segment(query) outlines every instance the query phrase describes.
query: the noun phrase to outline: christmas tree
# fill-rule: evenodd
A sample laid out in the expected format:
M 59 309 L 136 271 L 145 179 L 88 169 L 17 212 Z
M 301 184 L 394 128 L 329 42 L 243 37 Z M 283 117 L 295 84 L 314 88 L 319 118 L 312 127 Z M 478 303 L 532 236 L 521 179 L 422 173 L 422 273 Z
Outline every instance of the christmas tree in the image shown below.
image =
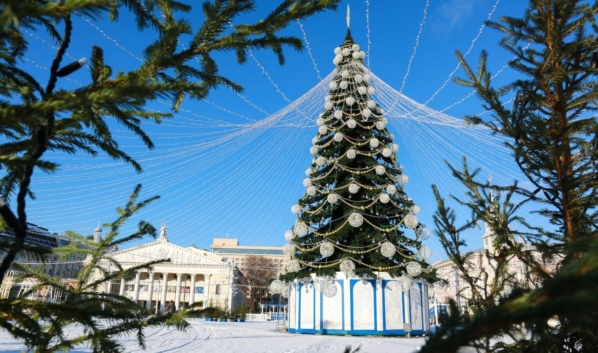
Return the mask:
M 393 142 L 394 137 L 386 128 L 388 121 L 374 99 L 375 90 L 370 84 L 370 75 L 363 64 L 365 54 L 353 40 L 349 30 L 341 46 L 335 49 L 336 74 L 329 86 L 330 90 L 325 99 L 325 108 L 316 121 L 319 128 L 310 151 L 314 158 L 303 183 L 307 192 L 291 210 L 298 217 L 295 225 L 284 234 L 289 243 L 285 248 L 291 259 L 287 263 L 287 273 L 279 277 L 284 280 L 308 277 L 312 272 L 321 277 L 333 276 L 340 271 L 350 275 L 375 278 L 379 272 L 386 272 L 395 277 L 406 275 L 412 278 L 431 276 L 428 264 L 424 261 L 431 255 L 430 249 L 420 242 L 429 236 L 429 230 L 419 223 L 416 216 L 421 209 L 404 193 L 404 186 L 409 181 L 397 159 L 398 145 Z

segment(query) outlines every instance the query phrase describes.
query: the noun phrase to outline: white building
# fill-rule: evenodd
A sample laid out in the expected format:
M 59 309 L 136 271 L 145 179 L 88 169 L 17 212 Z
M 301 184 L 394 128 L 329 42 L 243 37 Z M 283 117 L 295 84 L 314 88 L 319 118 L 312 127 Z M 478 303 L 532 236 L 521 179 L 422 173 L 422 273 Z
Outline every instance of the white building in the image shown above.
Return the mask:
M 133 279 L 127 280 L 114 281 L 103 289 L 116 294 L 124 295 L 136 301 L 142 306 L 154 310 L 163 310 L 167 302 L 173 300 L 177 309 L 202 301 L 204 306 L 217 306 L 223 309 L 233 310 L 239 300 L 239 293 L 234 287 L 238 280 L 238 272 L 234 265 L 225 261 L 222 256 L 192 247 L 184 248 L 169 242 L 166 231 L 166 226 L 162 226 L 159 238 L 152 242 L 138 246 L 114 252 L 111 256 L 125 268 L 135 267 L 143 263 L 160 259 L 170 259 L 170 262 L 153 265 L 153 271 L 138 271 Z
M 463 275 L 451 260 L 447 259 L 431 264 L 436 270 L 439 278 L 444 280 L 445 284 L 437 283 L 431 287 L 430 293 L 431 307 L 437 304 L 446 304 L 451 299 L 455 300 L 460 308 L 468 307 L 468 300 L 472 295 L 472 290 L 467 282 L 463 279 Z M 495 234 L 486 223 L 485 231 L 482 236 L 483 248 L 470 251 L 464 254 L 467 258 L 470 268 L 470 275 L 476 277 L 475 287 L 482 289 L 486 284 L 486 289 L 490 290 L 494 280 L 494 272 L 497 262 L 493 256 L 498 254 L 494 246 L 495 240 Z M 517 256 L 512 255 L 506 260 L 508 265 L 507 270 L 511 277 L 509 282 L 503 288 L 501 295 L 508 295 L 514 285 L 533 288 L 540 285 L 539 280 L 531 275 L 529 269 Z M 530 244 L 523 244 L 523 250 L 530 252 L 537 262 L 542 264 L 546 270 L 550 272 L 555 270 L 558 259 L 551 261 L 542 259 L 542 254 L 534 249 Z

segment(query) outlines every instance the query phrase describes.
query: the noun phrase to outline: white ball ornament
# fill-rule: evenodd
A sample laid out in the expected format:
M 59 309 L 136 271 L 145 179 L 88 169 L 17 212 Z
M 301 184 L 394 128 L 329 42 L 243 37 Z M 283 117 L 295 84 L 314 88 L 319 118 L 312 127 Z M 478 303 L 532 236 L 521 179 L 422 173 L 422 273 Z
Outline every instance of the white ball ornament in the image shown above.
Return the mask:
M 321 135 L 325 135 L 328 131 L 327 127 L 325 126 L 320 126 L 318 130 L 318 131 Z
M 358 89 L 357 88 L 359 94 L 364 95 L 367 93 L 367 88 L 363 86 L 359 86 Z
M 331 100 L 332 96 L 331 98 L 331 95 L 326 95 L 325 98 L 326 103 L 327 102 Z
M 349 149 L 346 153 L 347 158 L 352 160 L 353 159 L 356 157 L 356 152 L 353 148 Z
M 388 124 L 389 121 L 388 120 L 386 117 L 383 117 L 382 120 L 385 124 Z M 381 108 L 380 110 L 382 110 Z
M 361 83 L 363 79 L 362 75 L 358 74 L 357 73 L 354 77 L 355 82 L 357 83 Z
M 293 227 L 293 231 L 297 236 L 302 237 L 308 234 L 308 228 L 307 224 L 301 221 L 298 221 Z
M 337 142 L 341 142 L 343 140 L 344 136 L 341 132 L 337 132 L 337 134 L 336 132 L 333 138 L 333 140 Z
M 330 102 L 326 102 L 324 105 L 325 110 L 331 110 L 333 108 L 333 104 Z
M 325 157 L 321 156 L 317 158 L 315 162 L 317 164 L 315 165 L 321 166 L 325 164 L 326 164 L 327 161 Z
M 335 57 L 333 60 L 333 64 L 336 65 L 340 64 L 340 61 L 342 60 L 340 60 Z
M 415 229 L 419 223 L 417 217 L 411 214 L 408 214 L 404 216 L 403 223 L 406 227 L 411 229 Z
M 411 212 L 415 215 L 417 215 L 421 212 L 421 208 L 417 205 L 413 205 L 411 208 Z
M 369 87 L 367 90 L 367 92 L 369 95 L 373 95 L 375 93 L 375 89 L 373 87 Z
M 393 195 L 391 194 L 395 194 L 397 191 L 397 190 L 396 186 L 391 184 L 392 185 L 389 185 L 386 189 L 387 193 Z
M 340 86 L 341 89 L 347 89 L 348 86 L 348 82 L 346 81 L 341 81 L 339 86 Z
M 364 74 L 363 77 L 363 82 L 364 80 L 367 84 L 370 80 L 371 76 L 368 74 Z
M 408 274 L 412 277 L 416 277 L 421 274 L 422 270 L 421 266 L 419 263 L 411 261 L 412 262 L 407 263 L 406 269 Z
M 360 54 L 360 58 L 363 59 L 365 58 L 366 54 L 364 51 L 360 51 L 359 54 Z
M 389 148 L 385 148 L 382 150 L 382 154 L 383 156 L 388 158 L 389 157 L 392 155 L 392 150 Z
M 395 245 L 388 241 L 385 241 L 381 246 L 380 251 L 383 256 L 387 257 L 391 257 L 395 255 L 396 251 L 396 249 Z
M 307 188 L 311 186 L 312 186 L 312 180 L 309 178 L 307 178 L 303 180 L 303 186 Z
M 334 113 L 334 117 L 337 119 L 341 119 L 343 116 L 343 111 L 341 110 L 336 110 Z
M 295 236 L 294 232 L 291 230 L 287 230 L 284 235 L 285 239 L 286 240 L 290 242 Z
M 400 287 L 403 292 L 407 292 L 410 288 L 411 284 L 411 279 L 410 279 L 406 276 L 402 275 L 401 277 L 397 278 L 396 282 L 398 283 Z
M 379 199 L 381 203 L 385 204 L 389 202 L 390 201 L 390 197 L 389 195 L 385 193 L 381 193 L 379 196 Z
M 392 151 L 396 153 L 399 151 L 399 145 L 395 143 L 392 146 Z
M 306 176 L 310 176 L 313 172 L 313 169 L 312 168 L 308 168 L 305 172 Z
M 386 171 L 384 166 L 380 165 L 379 165 L 375 167 L 375 171 L 377 175 L 383 175 Z
M 342 55 L 345 56 L 347 56 L 351 54 L 351 50 L 348 48 L 344 48 L 342 51 Z
M 337 89 L 338 85 L 336 81 L 333 81 L 329 83 L 329 88 L 333 90 Z
M 377 148 L 379 145 L 379 140 L 375 138 L 372 138 L 369 143 L 372 148 Z
M 334 254 L 334 246 L 329 242 L 325 242 L 321 244 L 320 249 L 320 254 L 325 257 L 328 257 Z
M 340 271 L 344 273 L 348 276 L 352 274 L 355 269 L 355 265 L 351 260 L 347 259 L 346 259 L 342 261 L 340 265 Z
M 406 175 L 402 175 L 401 178 L 401 180 L 400 180 L 403 185 L 407 184 L 409 181 L 409 177 Z
M 312 144 L 316 144 L 319 140 L 320 139 L 316 136 L 311 140 L 312 142 Z
M 366 108 L 365 107 L 362 111 L 362 116 L 366 119 L 368 119 L 372 114 L 370 109 Z
M 325 283 L 324 281 L 322 288 L 321 288 L 324 295 L 325 296 L 330 298 L 335 296 L 337 293 L 337 287 L 335 283 L 336 282 L 330 282 L 326 281 Z
M 348 127 L 352 129 L 356 127 L 356 121 L 352 118 L 348 120 L 346 124 L 347 126 Z
M 418 253 L 422 260 L 425 261 L 431 257 L 432 255 L 432 250 L 428 247 L 422 244 L 420 248 L 419 249 Z
M 349 224 L 354 227 L 360 227 L 363 223 L 363 216 L 360 214 L 356 212 L 353 212 L 349 217 Z
M 355 98 L 351 97 L 347 97 L 345 101 L 347 105 L 351 106 L 352 105 L 355 103 Z
M 334 203 L 338 202 L 338 195 L 331 193 L 327 196 L 327 201 L 331 204 L 336 204 Z
M 376 107 L 376 105 L 375 101 L 371 100 L 368 100 L 366 104 L 368 108 L 372 109 Z
M 336 47 L 334 50 L 334 54 L 338 55 L 342 54 L 342 49 L 340 47 Z
M 430 235 L 431 235 L 431 231 L 427 228 L 422 228 L 420 232 L 420 236 L 422 240 L 426 240 L 429 239 Z
M 376 129 L 381 130 L 383 130 L 386 126 L 385 122 L 383 121 L 378 121 L 377 123 L 376 121 L 375 127 L 376 125 Z
M 318 118 L 316 121 L 316 125 L 319 126 L 321 126 L 325 124 L 325 120 L 322 118 Z
M 296 260 L 291 260 L 287 263 L 286 268 L 288 272 L 298 272 L 300 269 L 300 265 L 298 261 Z
M 353 183 L 349 185 L 349 192 L 353 194 L 357 193 L 358 192 L 360 188 L 359 185 Z
M 338 62 L 340 62 L 344 59 L 343 58 L 342 54 L 338 54 L 340 55 L 336 55 L 335 58 Z
M 316 188 L 313 186 L 309 186 L 306 191 L 306 193 L 310 196 L 314 196 L 316 193 Z
M 300 213 L 302 209 L 301 206 L 296 204 L 291 207 L 291 212 L 294 214 L 298 214 Z
M 359 53 L 360 52 L 353 52 L 352 54 L 352 58 L 356 60 L 360 59 L 361 57 Z
M 353 44 L 351 48 L 352 51 L 357 52 L 360 50 L 360 46 L 357 44 Z
M 343 70 L 341 73 L 341 77 L 344 78 L 348 78 L 350 74 L 351 73 L 347 70 Z

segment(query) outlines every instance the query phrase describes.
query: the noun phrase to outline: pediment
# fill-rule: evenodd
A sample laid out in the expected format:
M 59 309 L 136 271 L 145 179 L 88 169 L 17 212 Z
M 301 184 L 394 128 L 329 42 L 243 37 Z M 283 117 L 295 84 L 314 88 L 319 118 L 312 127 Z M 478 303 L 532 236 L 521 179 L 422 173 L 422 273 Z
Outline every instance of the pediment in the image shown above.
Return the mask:
M 221 260 L 221 256 L 214 254 L 182 247 L 165 241 L 157 241 L 116 252 L 111 256 L 121 263 L 129 262 L 138 263 L 170 258 L 172 263 L 181 264 L 216 265 L 221 265 L 226 266 L 226 263 Z

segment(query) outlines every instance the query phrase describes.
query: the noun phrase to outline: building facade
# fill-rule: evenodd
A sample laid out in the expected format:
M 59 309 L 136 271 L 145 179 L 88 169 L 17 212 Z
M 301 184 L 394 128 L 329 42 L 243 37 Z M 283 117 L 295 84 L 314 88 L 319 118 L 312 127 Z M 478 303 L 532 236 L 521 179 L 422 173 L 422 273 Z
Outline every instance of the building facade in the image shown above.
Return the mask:
M 177 310 L 187 307 L 199 302 L 203 302 L 203 307 L 209 306 L 218 307 L 227 310 L 234 310 L 240 301 L 239 292 L 234 288 L 239 279 L 238 270 L 221 256 L 192 246 L 186 248 L 170 243 L 167 237 L 167 226 L 162 226 L 159 238 L 155 241 L 135 247 L 114 252 L 111 256 L 125 268 L 135 267 L 143 263 L 159 259 L 170 259 L 170 262 L 153 265 L 152 271 L 139 271 L 132 279 L 109 282 L 103 290 L 111 293 L 123 295 L 137 302 L 143 307 L 156 312 L 164 310 L 166 303 L 173 300 Z
M 70 279 L 76 278 L 83 264 L 84 256 L 71 256 L 70 258 L 61 260 L 59 255 L 51 253 L 45 254 L 40 259 L 39 255 L 24 250 L 17 253 L 14 262 L 36 269 L 45 266 L 44 271 L 48 276 L 61 278 L 66 281 Z M 37 246 L 48 250 L 52 250 L 59 247 L 67 246 L 70 242 L 69 238 L 57 233 L 52 233 L 47 229 L 28 222 L 25 244 L 30 245 Z M 0 298 L 14 297 L 24 290 L 31 287 L 32 281 L 18 282 L 14 279 L 20 274 L 16 271 L 9 271 L 0 287 Z M 9 242 L 14 242 L 15 236 L 11 229 L 0 232 L 0 239 Z M 0 262 L 4 259 L 8 252 L 0 248 Z M 56 293 L 51 295 L 53 297 L 60 294 Z M 48 295 L 52 291 L 48 288 Z M 46 294 L 39 294 L 45 298 Z
M 230 262 L 234 265 L 241 269 L 242 269 L 250 256 L 259 256 L 271 261 L 272 265 L 271 271 L 281 271 L 286 267 L 287 256 L 284 255 L 283 247 L 265 246 L 243 246 L 239 244 L 239 240 L 235 238 L 214 238 L 211 246 L 212 252 L 222 256 L 224 261 Z

